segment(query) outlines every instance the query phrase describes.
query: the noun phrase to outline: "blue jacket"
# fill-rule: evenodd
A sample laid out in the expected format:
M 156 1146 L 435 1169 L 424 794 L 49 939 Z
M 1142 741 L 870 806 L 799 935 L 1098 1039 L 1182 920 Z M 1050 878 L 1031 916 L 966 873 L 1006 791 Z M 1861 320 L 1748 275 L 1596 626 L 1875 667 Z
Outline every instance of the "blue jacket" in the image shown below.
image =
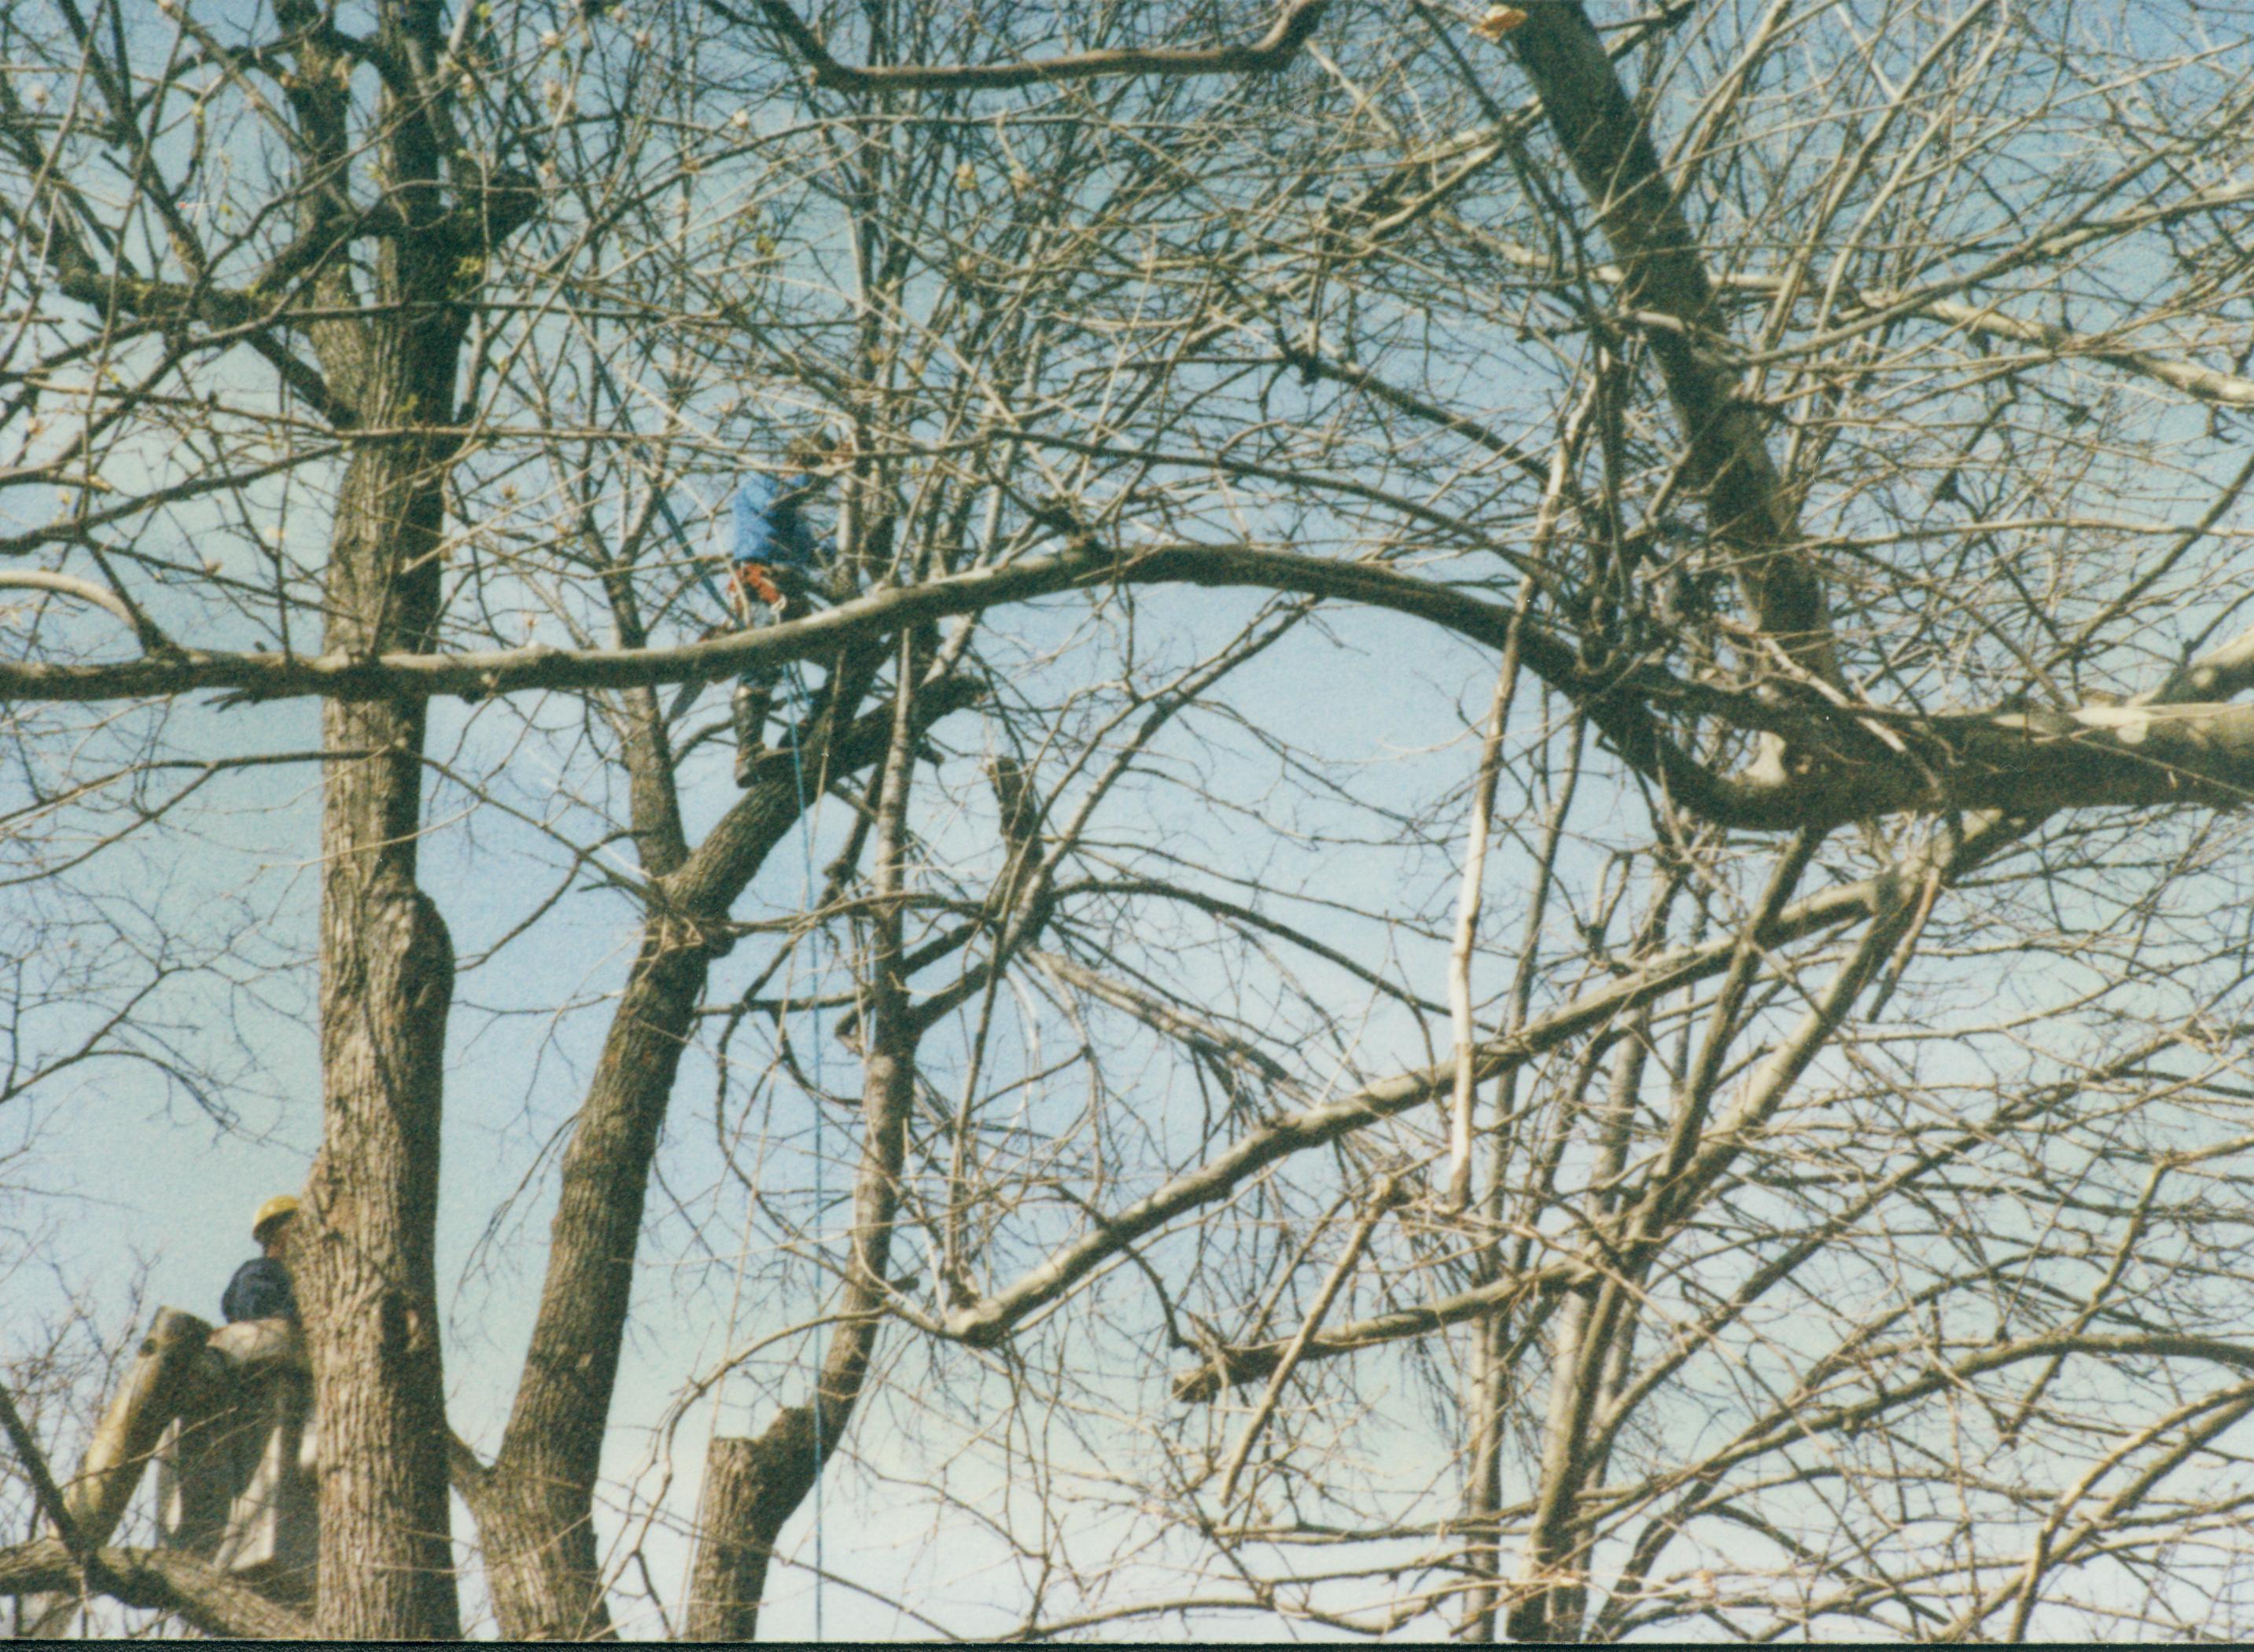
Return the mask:
M 820 560 L 821 549 L 802 512 L 812 481 L 803 474 L 784 479 L 758 473 L 746 478 L 734 497 L 732 508 L 733 543 L 730 559 L 737 564 L 752 563 L 812 572 Z
M 281 1261 L 263 1256 L 247 1261 L 233 1275 L 222 1295 L 221 1312 L 228 1323 L 277 1317 L 298 1318 L 298 1312 L 290 1275 Z

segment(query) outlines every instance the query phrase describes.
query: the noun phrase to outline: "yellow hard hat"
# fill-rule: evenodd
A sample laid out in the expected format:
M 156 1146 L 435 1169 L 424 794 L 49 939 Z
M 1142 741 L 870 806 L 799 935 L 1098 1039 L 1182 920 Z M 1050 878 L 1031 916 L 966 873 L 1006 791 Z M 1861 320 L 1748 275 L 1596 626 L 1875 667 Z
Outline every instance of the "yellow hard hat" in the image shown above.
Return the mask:
M 295 1214 L 300 1208 L 298 1199 L 293 1195 L 284 1194 L 270 1197 L 259 1206 L 255 1215 L 251 1232 L 254 1241 L 259 1241 L 262 1232 L 270 1223 Z

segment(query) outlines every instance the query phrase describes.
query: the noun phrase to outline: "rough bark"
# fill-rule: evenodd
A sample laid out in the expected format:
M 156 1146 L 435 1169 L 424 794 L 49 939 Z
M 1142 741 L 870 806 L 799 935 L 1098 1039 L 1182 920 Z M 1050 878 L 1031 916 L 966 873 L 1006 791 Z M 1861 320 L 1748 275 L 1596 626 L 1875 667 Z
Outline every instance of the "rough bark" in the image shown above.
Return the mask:
M 90 1553 L 89 1579 L 104 1594 L 128 1606 L 176 1614 L 194 1628 L 215 1636 L 305 1642 L 312 1638 L 310 1622 L 200 1561 L 181 1554 L 144 1549 L 102 1548 Z M 60 1540 L 45 1538 L 0 1550 L 0 1597 L 78 1588 L 79 1569 Z
M 782 1434 L 774 1438 L 716 1437 L 708 1449 L 698 1527 L 701 1535 L 694 1565 L 683 1638 L 699 1642 L 749 1641 L 754 1634 L 773 1548 L 760 1534 L 779 1530 L 778 1506 L 794 1506 L 812 1483 L 814 1448 L 811 1408 L 796 1407 L 776 1419 Z
M 455 969 L 448 928 L 416 878 L 427 701 L 395 696 L 325 703 L 322 845 L 320 1012 L 324 1130 L 290 1256 L 305 1322 L 320 1432 L 318 1632 L 337 1639 L 452 1638 L 458 1634 L 434 1256 L 445 1033 Z M 316 284 L 337 316 L 310 329 L 326 380 L 375 435 L 354 444 L 336 504 L 327 575 L 326 651 L 350 658 L 433 646 L 439 614 L 443 482 L 454 443 L 430 430 L 450 420 L 466 314 L 452 301 L 460 252 L 442 206 L 440 154 L 428 117 L 388 88 L 377 108 L 380 172 L 405 230 L 379 243 L 364 301 L 340 270 Z M 335 94 L 335 61 L 318 45 L 307 46 L 307 86 L 292 102 L 314 157 L 342 159 L 347 110 Z M 393 0 L 378 11 L 376 38 L 388 51 L 435 55 L 444 44 L 439 8 L 429 0 Z M 326 194 L 309 189 L 302 212 L 305 234 L 318 234 Z
M 505 1634 L 522 1639 L 581 1639 L 609 1633 L 598 1584 L 591 1505 L 623 1334 L 651 1161 L 679 1063 L 710 970 L 710 942 L 686 917 L 658 917 L 650 922 L 564 1158 L 547 1282 L 504 1444 L 490 1473 L 464 1483 L 467 1500 L 480 1526 L 497 1616 Z M 777 808 L 776 837 L 788 816 Z
M 415 879 L 426 699 L 389 685 L 374 696 L 326 703 L 320 968 L 323 1137 L 290 1256 L 305 1320 L 321 1432 L 318 1631 L 339 1639 L 450 1638 L 459 1630 L 452 1561 L 432 1237 L 437 1210 L 442 1054 L 454 970 L 446 927 Z M 335 504 L 326 584 L 326 654 L 348 661 L 432 648 L 437 639 L 442 487 L 465 316 L 458 303 L 464 256 L 522 221 L 522 200 L 500 215 L 484 190 L 457 215 L 444 205 L 440 128 L 428 101 L 387 80 L 371 133 L 354 135 L 350 64 L 334 32 L 304 0 L 280 0 L 295 72 L 283 77 L 293 131 L 295 240 L 284 259 L 321 317 L 305 325 L 320 373 L 276 348 L 266 352 L 302 402 L 342 430 L 384 431 L 354 443 Z M 203 305 L 180 312 L 160 286 L 97 277 L 88 248 L 73 241 L 56 256 L 85 265 L 69 290 L 99 309 L 256 327 L 275 313 L 263 301 L 232 316 Z M 373 46 L 392 62 L 436 61 L 446 40 L 437 0 L 384 0 L 373 18 Z M 347 213 L 341 183 L 362 152 L 385 202 L 371 214 Z M 332 252 L 380 228 L 363 290 Z M 136 626 L 153 658 L 186 660 Z
M 452 1637 L 458 1631 L 450 1540 L 444 1398 L 434 1257 L 445 1029 L 454 974 L 447 926 L 415 878 L 424 718 L 422 702 L 326 705 L 323 736 L 329 750 L 370 750 L 374 755 L 328 760 L 324 814 L 320 1006 L 325 1130 L 291 1257 L 312 1351 L 321 1440 L 319 1629 L 335 1638 Z M 382 578 L 436 542 L 438 494 L 395 449 L 356 459 L 340 519 L 331 634 L 377 632 L 434 618 L 436 557 L 408 578 Z

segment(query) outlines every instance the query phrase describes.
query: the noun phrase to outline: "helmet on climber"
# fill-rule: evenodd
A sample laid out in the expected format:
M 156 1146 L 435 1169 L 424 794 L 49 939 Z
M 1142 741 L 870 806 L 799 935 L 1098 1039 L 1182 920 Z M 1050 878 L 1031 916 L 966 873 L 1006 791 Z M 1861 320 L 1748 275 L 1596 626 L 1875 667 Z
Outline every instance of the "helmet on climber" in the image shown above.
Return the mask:
M 296 1196 L 286 1194 L 270 1196 L 256 1208 L 250 1233 L 255 1242 L 267 1243 L 269 1228 L 295 1215 L 301 1207 Z

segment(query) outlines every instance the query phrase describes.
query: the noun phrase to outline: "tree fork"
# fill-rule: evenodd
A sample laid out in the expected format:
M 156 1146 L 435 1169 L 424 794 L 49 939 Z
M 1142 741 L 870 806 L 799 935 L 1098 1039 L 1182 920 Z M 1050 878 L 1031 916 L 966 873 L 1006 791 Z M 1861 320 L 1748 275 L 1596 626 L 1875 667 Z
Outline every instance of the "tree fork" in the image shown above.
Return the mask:
M 878 900 L 872 916 L 866 979 L 871 1005 L 863 1079 L 864 1133 L 854 1190 L 854 1213 L 840 1322 L 822 1361 L 812 1405 L 786 1409 L 729 1470 L 736 1478 L 708 1511 L 710 1522 L 697 1563 L 702 1616 L 692 1615 L 692 1628 L 728 1629 L 708 1638 L 750 1639 L 754 1633 L 767 1566 L 781 1529 L 813 1489 L 847 1428 L 866 1382 L 888 1293 L 886 1276 L 915 1088 L 915 1049 L 920 1028 L 908 1002 L 899 904 L 880 898 L 900 892 L 918 719 L 910 671 L 915 655 L 914 639 L 903 634 L 897 656 L 901 676 L 892 709 L 876 822 L 875 879 Z
M 312 1356 L 320 1437 L 318 1634 L 339 1639 L 458 1637 L 459 1614 L 452 1549 L 446 1420 L 435 1269 L 445 1035 L 454 984 L 454 954 L 445 922 L 416 879 L 427 701 L 325 701 L 319 1002 L 324 1099 L 323 1142 L 309 1178 L 306 1216 L 291 1244 Z M 444 478 L 455 445 L 443 433 L 364 441 L 353 452 L 337 503 L 328 570 L 326 648 L 354 656 L 431 644 L 439 621 Z M 327 374 L 376 424 L 412 428 L 449 410 L 464 330 L 460 312 L 442 301 L 452 276 L 444 235 L 385 242 L 374 280 L 379 294 L 420 301 L 395 312 L 325 324 L 316 336 Z M 434 180 L 438 164 L 396 108 L 388 137 L 390 169 L 399 182 Z M 436 14 L 416 8 L 385 14 L 386 30 L 429 29 Z
M 756 773 L 754 786 L 662 886 L 670 906 L 653 914 L 565 1155 L 542 1303 L 503 1445 L 489 1468 L 458 1455 L 457 1482 L 479 1523 L 501 1631 L 517 1639 L 579 1638 L 608 1633 L 592 1515 L 601 1443 L 608 1422 L 649 1174 L 681 1057 L 687 1048 L 731 906 L 799 819 L 801 795 L 787 752 L 773 753 Z M 858 718 L 832 737 L 822 715 L 806 737 L 816 773 L 867 767 L 890 749 L 894 716 L 890 707 Z M 915 732 L 980 698 L 984 685 L 967 676 L 910 686 Z

